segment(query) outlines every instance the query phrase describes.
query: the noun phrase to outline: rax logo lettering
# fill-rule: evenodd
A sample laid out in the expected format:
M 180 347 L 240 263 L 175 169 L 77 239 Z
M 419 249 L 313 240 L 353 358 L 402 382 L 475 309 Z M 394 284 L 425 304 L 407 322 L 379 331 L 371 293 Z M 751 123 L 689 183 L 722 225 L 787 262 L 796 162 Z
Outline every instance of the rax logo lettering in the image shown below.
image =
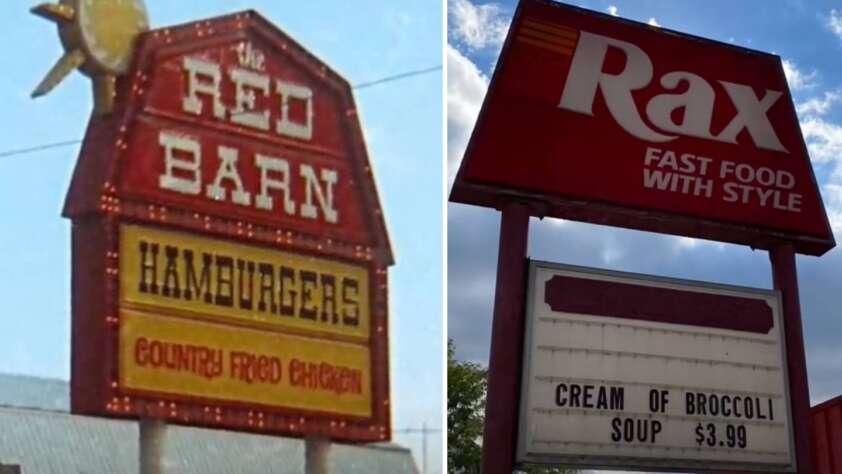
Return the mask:
M 660 77 L 660 85 L 667 90 L 676 90 L 683 81 L 688 85 L 687 91 L 680 94 L 658 94 L 649 101 L 645 110 L 647 118 L 665 134 L 652 129 L 643 121 L 634 101 L 632 92 L 648 87 L 653 77 L 653 64 L 646 52 L 634 44 L 616 39 L 582 31 L 575 51 L 559 105 L 560 108 L 592 116 L 592 108 L 597 89 L 601 91 L 609 112 L 622 128 L 635 137 L 652 142 L 668 142 L 681 135 L 734 144 L 742 130 L 746 130 L 757 148 L 787 153 L 766 114 L 781 96 L 781 92 L 767 89 L 762 98 L 757 98 L 751 86 L 718 80 L 736 110 L 736 114 L 720 133 L 714 136 L 710 130 L 716 92 L 709 82 L 700 76 L 688 71 L 671 71 Z M 626 63 L 622 71 L 616 74 L 602 72 L 609 47 L 619 50 L 624 54 Z M 684 119 L 679 123 L 672 119 L 672 112 L 684 108 Z

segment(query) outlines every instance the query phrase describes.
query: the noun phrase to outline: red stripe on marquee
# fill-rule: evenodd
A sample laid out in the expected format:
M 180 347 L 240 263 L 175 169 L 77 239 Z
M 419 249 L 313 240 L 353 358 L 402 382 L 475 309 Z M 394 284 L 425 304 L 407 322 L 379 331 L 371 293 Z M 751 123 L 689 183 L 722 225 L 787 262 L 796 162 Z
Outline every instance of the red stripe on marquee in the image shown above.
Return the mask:
M 545 283 L 545 302 L 555 311 L 665 323 L 679 324 L 766 334 L 773 328 L 772 310 L 763 300 L 757 299 L 606 281 L 555 275 Z

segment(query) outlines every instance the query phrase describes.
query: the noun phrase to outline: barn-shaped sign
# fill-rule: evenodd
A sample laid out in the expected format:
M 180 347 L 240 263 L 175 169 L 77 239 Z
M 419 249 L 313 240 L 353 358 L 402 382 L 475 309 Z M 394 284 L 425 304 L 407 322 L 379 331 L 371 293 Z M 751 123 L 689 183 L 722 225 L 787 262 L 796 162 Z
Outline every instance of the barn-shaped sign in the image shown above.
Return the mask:
M 393 262 L 387 231 L 349 83 L 256 12 L 246 12 L 143 33 L 138 38 L 131 68 L 118 80 L 113 114 L 91 118 L 63 212 L 73 223 L 72 411 L 79 414 L 162 419 L 177 423 L 298 436 L 315 435 L 346 441 L 380 441 L 391 439 L 388 364 L 387 269 Z

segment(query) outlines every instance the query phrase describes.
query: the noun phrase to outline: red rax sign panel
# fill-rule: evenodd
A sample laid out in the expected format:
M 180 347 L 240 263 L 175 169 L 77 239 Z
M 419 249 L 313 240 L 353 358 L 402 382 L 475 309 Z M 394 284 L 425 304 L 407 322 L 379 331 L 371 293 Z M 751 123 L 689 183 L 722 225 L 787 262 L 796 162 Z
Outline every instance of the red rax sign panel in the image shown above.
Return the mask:
M 833 247 L 834 243 L 778 57 L 696 38 L 541 0 L 521 1 L 453 189 L 453 201 L 499 207 L 501 196 L 525 198 L 550 204 L 547 214 L 567 218 L 764 246 L 773 238 L 792 240 L 801 252 L 820 254 Z

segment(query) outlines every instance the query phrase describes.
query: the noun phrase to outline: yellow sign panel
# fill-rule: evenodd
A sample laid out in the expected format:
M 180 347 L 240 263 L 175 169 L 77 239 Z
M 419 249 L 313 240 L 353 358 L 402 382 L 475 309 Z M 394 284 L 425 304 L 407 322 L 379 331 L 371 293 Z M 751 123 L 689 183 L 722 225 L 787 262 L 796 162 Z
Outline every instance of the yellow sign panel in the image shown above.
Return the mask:
M 119 381 L 121 386 L 128 389 L 195 397 L 205 400 L 226 400 L 259 404 L 274 407 L 299 409 L 359 417 L 371 417 L 371 382 L 369 349 L 362 345 L 322 341 L 316 339 L 234 327 L 176 317 L 161 317 L 137 311 L 123 309 L 120 313 Z
M 139 309 L 164 309 L 168 313 L 181 312 L 185 315 L 274 329 L 284 328 L 305 335 L 335 335 L 354 341 L 368 341 L 370 333 L 369 284 L 367 268 L 326 259 L 272 250 L 187 234 L 131 225 L 122 225 L 120 235 L 120 283 L 121 305 L 129 304 Z

